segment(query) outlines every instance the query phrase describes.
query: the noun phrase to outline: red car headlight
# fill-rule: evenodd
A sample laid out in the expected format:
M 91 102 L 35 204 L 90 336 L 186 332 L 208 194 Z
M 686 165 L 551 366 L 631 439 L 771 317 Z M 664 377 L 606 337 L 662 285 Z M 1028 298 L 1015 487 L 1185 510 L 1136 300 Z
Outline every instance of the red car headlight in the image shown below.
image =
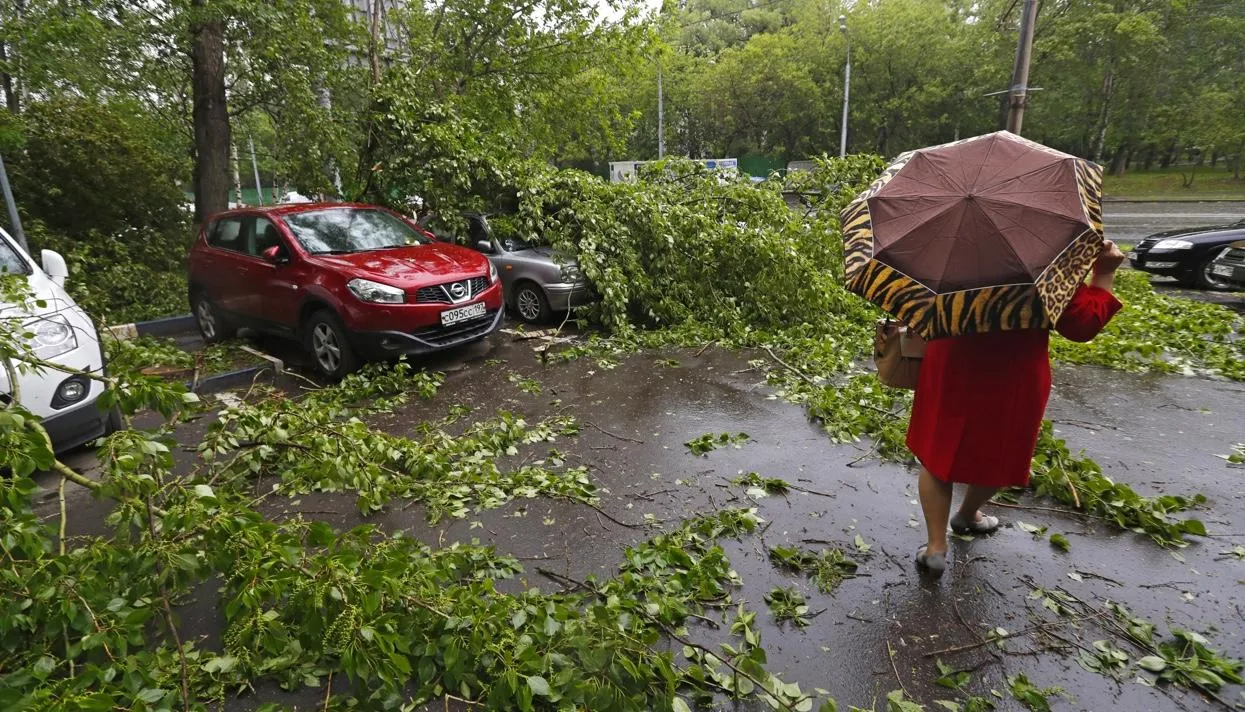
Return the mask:
M 375 303 L 400 304 L 405 302 L 405 291 L 399 288 L 365 279 L 356 278 L 346 284 L 352 293 L 362 301 Z

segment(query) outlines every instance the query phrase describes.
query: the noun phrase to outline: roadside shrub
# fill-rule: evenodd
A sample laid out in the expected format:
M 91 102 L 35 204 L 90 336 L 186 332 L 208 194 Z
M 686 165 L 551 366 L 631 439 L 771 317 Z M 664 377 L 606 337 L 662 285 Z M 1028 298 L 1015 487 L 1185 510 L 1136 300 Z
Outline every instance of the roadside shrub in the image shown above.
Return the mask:
M 180 234 L 149 229 L 128 228 L 115 235 L 92 231 L 77 240 L 49 231 L 45 225 L 35 222 L 27 226 L 27 234 L 33 254 L 37 259 L 40 249 L 56 250 L 65 256 L 70 272 L 66 287 L 77 303 L 98 321 L 108 324 L 126 323 L 187 312 L 186 254 L 191 240 L 189 229 Z
M 24 150 L 13 156 L 11 170 L 15 198 L 28 220 L 41 222 L 53 231 L 76 240 L 89 240 L 94 233 L 120 237 L 129 228 L 173 233 L 184 231 L 187 217 L 180 205 L 185 201 L 177 182 L 189 173 L 187 159 L 162 149 L 160 124 L 133 107 L 120 103 L 101 103 L 84 99 L 58 99 L 30 103 L 22 117 Z
M 60 98 L 31 103 L 17 123 L 22 150 L 12 154 L 11 169 L 15 198 L 23 214 L 29 243 L 36 259 L 41 249 L 53 249 L 66 256 L 71 272 L 66 287 L 75 300 L 97 320 L 112 324 L 187 312 L 185 262 L 191 231 L 178 182 L 187 172 L 186 160 L 179 158 L 158 121 L 124 102 L 103 103 L 85 99 Z

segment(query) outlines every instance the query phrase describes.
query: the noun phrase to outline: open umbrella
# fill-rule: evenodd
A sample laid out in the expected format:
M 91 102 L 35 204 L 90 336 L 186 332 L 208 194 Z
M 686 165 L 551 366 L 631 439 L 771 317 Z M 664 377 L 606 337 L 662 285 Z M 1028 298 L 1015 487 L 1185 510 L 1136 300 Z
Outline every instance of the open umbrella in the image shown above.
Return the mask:
M 1008 329 L 1049 328 L 1057 321 L 1098 254 L 1103 241 L 1101 213 L 1102 168 L 1097 164 L 1057 151 L 1004 131 L 905 153 L 842 212 L 847 286 L 908 325 L 926 339 Z

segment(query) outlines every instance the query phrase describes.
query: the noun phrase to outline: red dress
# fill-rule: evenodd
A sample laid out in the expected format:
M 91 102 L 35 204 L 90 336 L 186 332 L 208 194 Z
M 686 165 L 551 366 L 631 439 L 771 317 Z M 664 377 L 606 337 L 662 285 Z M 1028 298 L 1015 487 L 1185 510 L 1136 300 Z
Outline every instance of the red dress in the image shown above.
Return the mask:
M 906 443 L 921 464 L 939 480 L 991 487 L 1024 486 L 1028 483 L 1032 459 L 1051 386 L 1048 329 L 991 332 L 936 340 L 928 343 L 918 379 Z M 1060 334 L 1073 341 L 1090 341 L 1123 305 L 1107 290 L 1082 284 L 1055 327 Z

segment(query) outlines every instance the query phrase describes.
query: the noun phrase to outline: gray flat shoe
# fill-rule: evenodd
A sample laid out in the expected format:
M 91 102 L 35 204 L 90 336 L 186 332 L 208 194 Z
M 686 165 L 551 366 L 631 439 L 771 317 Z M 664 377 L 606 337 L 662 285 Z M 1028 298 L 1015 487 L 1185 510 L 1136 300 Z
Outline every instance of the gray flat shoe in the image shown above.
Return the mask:
M 923 545 L 918 550 L 915 559 L 918 566 L 926 569 L 934 574 L 940 575 L 946 568 L 946 553 L 930 554 L 926 553 L 927 546 Z
M 1000 520 L 996 517 L 983 515 L 980 520 L 972 520 L 966 521 L 958 516 L 950 518 L 950 526 L 953 531 L 959 534 L 986 534 L 991 533 L 998 529 L 1000 525 Z

